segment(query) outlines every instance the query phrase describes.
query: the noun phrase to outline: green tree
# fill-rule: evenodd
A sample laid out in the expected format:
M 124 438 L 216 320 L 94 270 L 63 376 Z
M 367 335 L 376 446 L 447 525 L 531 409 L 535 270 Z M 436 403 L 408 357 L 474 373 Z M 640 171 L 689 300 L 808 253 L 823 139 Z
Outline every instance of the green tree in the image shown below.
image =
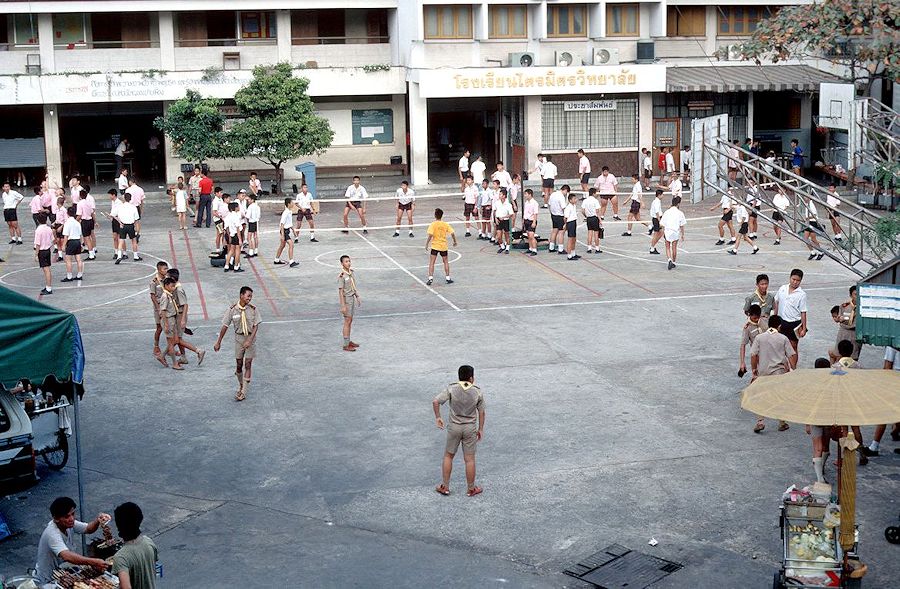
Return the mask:
M 174 154 L 189 161 L 202 163 L 207 160 L 225 157 L 225 139 L 224 128 L 225 118 L 220 109 L 223 100 L 211 98 L 204 98 L 195 90 L 187 90 L 185 97 L 172 103 L 164 116 L 157 117 L 154 121 L 154 126 L 165 134 L 170 140 Z
M 273 167 L 277 186 L 281 184 L 283 163 L 288 160 L 321 153 L 331 145 L 334 133 L 326 119 L 315 114 L 314 104 L 307 94 L 309 82 L 306 78 L 293 77 L 293 68 L 287 62 L 271 66 L 259 66 L 253 69 L 253 80 L 234 95 L 240 117 L 228 134 L 229 155 L 233 157 L 253 157 Z
M 759 63 L 769 60 L 776 63 L 783 60 L 813 57 L 848 67 L 849 77 L 866 95 L 870 94 L 872 85 L 877 79 L 900 80 L 900 2 L 888 0 L 817 0 L 811 3 L 780 8 L 772 17 L 761 21 L 748 40 L 740 46 L 741 58 Z

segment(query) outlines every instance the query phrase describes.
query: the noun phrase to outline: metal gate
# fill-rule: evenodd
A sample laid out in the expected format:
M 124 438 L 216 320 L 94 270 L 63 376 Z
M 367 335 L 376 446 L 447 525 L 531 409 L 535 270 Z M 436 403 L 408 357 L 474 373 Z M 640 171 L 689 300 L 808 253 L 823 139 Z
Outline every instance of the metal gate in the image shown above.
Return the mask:
M 691 120 L 691 178 L 690 182 L 691 190 L 691 203 L 698 203 L 710 192 L 705 181 L 717 183 L 723 190 L 727 187 L 727 179 L 718 177 L 717 171 L 726 167 L 727 163 L 725 157 L 704 149 L 705 144 L 717 144 L 716 138 L 727 142 L 728 136 L 728 114 L 721 114 Z

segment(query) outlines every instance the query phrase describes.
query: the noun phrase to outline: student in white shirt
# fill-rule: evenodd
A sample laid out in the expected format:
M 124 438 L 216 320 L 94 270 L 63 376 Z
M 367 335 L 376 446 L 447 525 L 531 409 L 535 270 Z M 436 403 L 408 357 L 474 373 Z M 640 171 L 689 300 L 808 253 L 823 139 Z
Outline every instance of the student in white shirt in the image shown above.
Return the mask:
M 500 200 L 500 185 L 499 181 L 495 180 L 491 182 L 491 209 L 492 233 L 489 241 L 493 244 L 499 244 L 500 232 L 498 224 L 496 221 L 496 210 Z
M 314 215 L 317 214 L 312 207 L 312 202 L 313 196 L 308 190 L 308 185 L 304 183 L 300 186 L 300 191 L 295 195 L 294 200 L 297 207 L 296 219 L 295 236 L 294 243 L 297 243 L 303 220 L 306 220 L 310 230 L 310 242 L 316 243 L 318 241 L 315 236 L 315 232 Z
M 650 151 L 644 148 L 644 155 L 641 166 L 642 170 L 642 182 L 644 190 L 648 190 L 650 186 L 650 181 L 652 177 L 652 160 Z
M 549 203 L 549 197 L 553 190 L 558 172 L 557 166 L 552 161 L 552 156 L 544 154 L 540 169 L 540 173 L 542 180 L 542 187 L 545 203 Z
M 642 203 L 643 187 L 637 174 L 632 175 L 633 184 L 632 191 L 629 200 L 629 212 L 627 216 L 628 223 L 626 231 L 622 233 L 622 236 L 631 236 L 633 223 L 635 221 L 641 222 L 640 212 L 642 207 Z
M 262 183 L 257 176 L 257 172 L 254 171 L 250 173 L 248 182 L 248 186 L 249 194 L 258 198 L 262 190 Z
M 537 202 L 533 197 L 533 191 L 525 188 L 524 193 L 525 199 L 523 207 L 523 229 L 526 234 L 528 242 L 528 249 L 525 253 L 532 256 L 537 256 L 537 242 L 534 233 L 536 229 L 539 206 Z
M 293 227 L 293 218 L 292 209 L 293 203 L 291 198 L 284 198 L 284 209 L 282 212 L 279 223 L 280 241 L 273 264 L 282 265 L 287 263 L 280 258 L 285 246 L 288 246 L 289 263 L 289 267 L 292 268 L 299 266 L 299 262 L 294 261 L 294 245 L 291 236 L 291 231 Z
M 779 188 L 773 198 L 773 202 L 774 210 L 772 214 L 773 226 L 776 237 L 773 245 L 780 245 L 782 229 L 781 228 L 781 224 L 784 220 L 784 215 L 787 209 L 790 205 L 790 201 L 783 191 Z
M 4 182 L 3 185 L 2 199 L 3 203 L 4 219 L 8 226 L 10 238 L 9 244 L 22 244 L 22 233 L 18 223 L 17 214 L 17 207 L 24 198 L 22 194 L 12 189 L 9 182 Z
M 738 170 L 739 162 L 741 159 L 741 155 L 737 147 L 738 147 L 739 141 L 735 139 L 732 146 L 728 146 L 728 158 L 727 163 L 728 175 L 730 182 L 736 182 Z
M 588 193 L 589 182 L 591 171 L 591 164 L 583 149 L 579 149 L 577 153 L 578 157 L 578 171 L 580 179 L 581 189 L 583 193 Z
M 257 257 L 259 246 L 259 222 L 261 218 L 261 209 L 257 201 L 257 196 L 251 193 L 248 197 L 248 203 L 246 215 L 247 225 L 247 238 L 248 244 L 247 257 Z
M 660 221 L 662 216 L 661 197 L 665 192 L 661 189 L 657 189 L 653 200 L 650 206 L 649 213 L 651 221 L 651 226 L 648 234 L 651 235 L 650 254 L 658 255 L 661 253 L 656 249 L 656 245 L 663 235 Z
M 733 218 L 733 197 L 730 188 L 728 194 L 723 194 L 720 199 L 719 203 L 710 208 L 711 212 L 721 207 L 722 216 L 717 225 L 719 234 L 719 238 L 715 245 L 721 245 L 725 244 L 724 237 L 724 227 L 727 225 L 731 236 L 728 245 L 734 245 L 736 238 L 732 220 Z
M 398 202 L 397 209 L 395 232 L 392 237 L 399 237 L 400 227 L 404 210 L 406 213 L 410 238 L 415 237 L 412 230 L 413 222 L 413 215 L 415 207 L 415 193 L 409 186 L 409 182 L 404 179 L 396 192 L 396 197 Z
M 213 218 L 213 223 L 216 230 L 216 252 L 221 252 L 224 242 L 227 249 L 227 241 L 224 237 L 224 219 L 228 212 L 228 204 L 225 199 L 225 195 L 222 191 L 221 187 L 216 187 L 213 198 L 211 202 L 211 215 Z M 230 195 L 227 197 L 230 199 Z M 190 200 L 187 202 L 190 204 Z
M 547 251 L 552 252 L 558 248 L 560 254 L 564 254 L 563 237 L 563 231 L 565 227 L 565 222 L 564 211 L 568 198 L 569 185 L 563 185 L 560 190 L 551 192 L 548 204 L 551 220 L 552 228 Z
M 355 210 L 360 218 L 364 234 L 367 234 L 366 211 L 366 201 L 368 197 L 366 189 L 360 185 L 360 176 L 354 176 L 350 185 L 345 192 L 346 203 L 343 214 L 343 223 L 344 229 L 341 233 L 348 234 L 348 217 L 351 210 Z
M 465 149 L 458 162 L 458 173 L 460 184 L 460 190 L 462 193 L 465 189 L 466 183 L 466 178 L 470 176 L 469 165 L 470 150 Z
M 466 232 L 465 237 L 471 237 L 470 224 L 470 219 L 474 216 L 477 227 L 481 225 L 477 223 L 478 217 L 478 211 L 479 189 L 471 176 L 466 176 L 465 183 L 463 190 L 464 212 Z M 479 230 L 479 240 L 483 235 Z
M 508 189 L 500 186 L 497 191 L 499 198 L 493 210 L 495 221 L 497 228 L 497 242 L 499 246 L 497 254 L 509 254 L 510 250 L 510 227 L 511 219 L 514 214 L 513 209 L 507 198 Z
M 621 220 L 618 213 L 619 208 L 619 204 L 616 192 L 618 184 L 617 178 L 609 172 L 609 166 L 603 166 L 601 170 L 601 174 L 595 179 L 594 186 L 597 190 L 597 195 L 601 203 L 600 212 L 600 220 L 604 219 L 607 206 L 610 201 L 612 202 L 614 220 L 619 221 Z
M 577 236 L 578 212 L 576 202 L 577 198 L 575 194 L 569 192 L 569 188 L 567 184 L 562 188 L 568 197 L 568 203 L 564 210 L 564 216 L 566 229 L 567 241 L 568 260 L 577 260 L 582 257 L 575 253 L 575 248 Z
M 581 208 L 585 219 L 588 232 L 587 245 L 587 253 L 603 253 L 600 249 L 600 241 L 602 233 L 601 223 L 598 214 L 600 203 L 596 196 L 596 189 L 592 187 L 588 191 L 588 195 L 582 202 Z
M 183 182 L 179 182 L 175 194 L 175 208 L 178 218 L 181 230 L 186 230 L 187 199 L 187 194 Z
M 242 227 L 241 217 L 239 211 L 240 208 L 238 202 L 228 202 L 228 212 L 224 218 L 224 230 L 225 242 L 228 249 L 226 255 L 224 272 L 234 271 L 235 272 L 242 272 L 244 271 L 240 266 L 241 257 L 240 252 L 241 247 Z
M 660 224 L 663 229 L 668 260 L 668 269 L 670 270 L 676 267 L 678 240 L 684 238 L 684 228 L 686 224 L 686 219 L 683 212 L 679 208 L 681 197 L 673 197 L 671 206 L 662 216 L 660 220 Z
M 806 208 L 806 218 L 807 224 L 804 230 L 804 237 L 818 248 L 821 248 L 817 236 L 818 232 L 824 234 L 824 227 L 820 224 L 816 205 L 811 198 L 807 201 Z M 821 251 L 817 254 L 811 245 L 807 244 L 807 247 L 810 253 L 808 260 L 821 260 L 825 254 Z
M 512 182 L 508 188 L 508 200 L 513 209 L 514 214 L 511 221 L 513 231 L 515 231 L 517 226 L 517 221 L 519 210 L 519 193 L 521 185 L 521 176 L 517 173 L 512 175 Z
M 745 241 L 753 247 L 751 254 L 755 254 L 759 251 L 759 247 L 752 243 L 748 235 L 749 231 L 749 224 L 750 218 L 749 213 L 746 207 L 743 203 L 738 202 L 735 206 L 735 219 L 739 227 L 736 241 L 732 248 L 728 250 L 730 255 L 736 255 L 741 242 Z
M 479 194 L 479 203 L 481 223 L 479 225 L 479 239 L 488 240 L 493 240 L 491 229 L 493 193 L 493 191 L 490 187 L 487 178 L 480 183 L 481 188 Z
M 110 200 L 110 210 L 108 214 L 100 212 L 111 221 L 111 229 L 113 245 L 113 259 L 117 260 L 119 256 L 118 254 L 120 247 L 120 239 L 119 235 L 121 231 L 121 224 L 118 218 L 118 209 L 122 202 L 117 189 L 109 189 L 108 193 Z
M 117 179 L 117 187 L 121 196 L 124 195 L 129 186 L 128 179 L 128 168 L 122 168 L 119 175 Z
M 826 196 L 826 202 L 828 206 L 828 215 L 834 235 L 834 239 L 839 242 L 843 240 L 842 228 L 839 221 L 840 213 L 837 211 L 842 201 L 838 196 L 836 191 L 836 187 L 834 184 L 830 184 Z
M 752 240 L 757 239 L 758 223 L 758 212 L 760 211 L 762 202 L 759 197 L 759 192 L 760 188 L 752 178 L 748 177 L 747 182 L 746 198 L 749 214 L 749 231 L 747 237 Z
M 675 163 L 673 154 L 671 149 L 669 149 L 665 156 L 666 169 L 666 173 L 669 174 L 676 173 Z
M 484 163 L 480 154 L 477 154 L 474 159 L 474 161 L 470 167 L 470 171 L 473 177 L 475 182 L 479 184 L 485 179 L 486 175 L 486 164 Z
M 66 241 L 65 250 L 66 277 L 61 282 L 70 282 L 74 280 L 82 280 L 84 268 L 84 262 L 81 256 L 82 250 L 82 231 L 81 224 L 77 218 L 77 206 L 73 204 L 68 209 L 68 218 L 64 224 L 62 233 Z M 77 273 L 74 279 L 72 274 L 73 262 L 77 265 Z
M 135 261 L 141 261 L 142 259 L 139 254 L 136 228 L 136 224 L 140 217 L 138 210 L 131 202 L 132 195 L 127 192 L 124 196 L 124 201 L 116 207 L 116 218 L 119 222 L 120 226 L 119 237 L 119 247 L 115 264 L 119 264 L 125 256 L 127 252 L 127 239 L 131 240 L 133 256 Z
M 791 369 L 796 368 L 799 357 L 798 347 L 800 338 L 806 337 L 807 329 L 807 318 L 808 306 L 807 295 L 801 287 L 804 274 L 802 270 L 796 268 L 791 270 L 789 283 L 781 286 L 776 293 L 775 299 L 770 317 L 777 314 L 782 320 L 779 331 L 786 336 L 797 354 L 791 358 Z
M 499 181 L 500 187 L 509 189 L 513 182 L 512 176 L 510 174 L 505 168 L 504 163 L 501 161 L 496 163 L 496 170 L 492 173 L 491 178 L 492 181 Z

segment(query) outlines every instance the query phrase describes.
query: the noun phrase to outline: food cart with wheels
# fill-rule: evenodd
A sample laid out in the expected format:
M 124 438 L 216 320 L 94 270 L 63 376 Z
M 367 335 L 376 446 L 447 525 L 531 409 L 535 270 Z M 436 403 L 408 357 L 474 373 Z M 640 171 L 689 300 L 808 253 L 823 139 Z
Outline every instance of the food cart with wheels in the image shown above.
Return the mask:
M 791 501 L 786 499 L 781 506 L 780 519 L 781 536 L 783 545 L 783 563 L 781 568 L 775 575 L 772 589 L 781 589 L 787 587 L 809 588 L 840 587 L 844 588 L 859 587 L 859 582 L 856 578 L 842 584 L 842 567 L 843 553 L 833 521 L 829 524 L 828 511 L 829 507 L 827 503 Z
M 59 402 L 36 409 L 29 416 L 32 424 L 33 446 L 36 455 L 40 455 L 49 468 L 56 471 L 60 470 L 66 465 L 69 455 L 69 448 L 68 439 L 72 432 L 68 412 L 70 405 L 67 399 L 63 398 Z

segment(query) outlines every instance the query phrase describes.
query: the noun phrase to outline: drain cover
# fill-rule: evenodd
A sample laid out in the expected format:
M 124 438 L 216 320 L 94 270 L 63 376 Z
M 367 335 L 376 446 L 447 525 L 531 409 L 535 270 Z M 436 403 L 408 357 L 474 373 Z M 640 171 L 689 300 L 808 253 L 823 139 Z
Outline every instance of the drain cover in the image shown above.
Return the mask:
M 614 544 L 574 565 L 564 571 L 565 574 L 578 578 L 601 589 L 643 589 L 683 567 L 683 565 L 631 550 L 620 545 Z

